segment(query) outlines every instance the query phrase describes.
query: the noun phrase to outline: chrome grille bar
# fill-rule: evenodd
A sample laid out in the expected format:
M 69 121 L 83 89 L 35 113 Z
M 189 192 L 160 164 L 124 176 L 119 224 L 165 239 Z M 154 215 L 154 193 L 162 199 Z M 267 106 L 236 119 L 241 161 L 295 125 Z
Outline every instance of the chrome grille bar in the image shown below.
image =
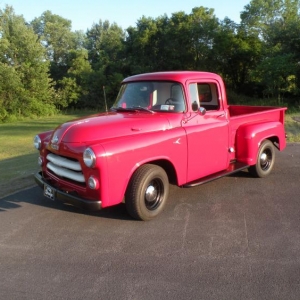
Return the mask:
M 53 172 L 55 174 L 59 176 L 67 178 L 75 181 L 84 183 L 85 181 L 84 177 L 82 173 L 73 171 L 59 166 L 54 165 L 51 161 L 47 164 L 47 168 Z
M 63 157 L 51 153 L 47 155 L 47 160 L 51 162 L 55 165 L 61 167 L 77 171 L 81 171 L 81 167 L 79 162 L 77 161 L 73 161 Z

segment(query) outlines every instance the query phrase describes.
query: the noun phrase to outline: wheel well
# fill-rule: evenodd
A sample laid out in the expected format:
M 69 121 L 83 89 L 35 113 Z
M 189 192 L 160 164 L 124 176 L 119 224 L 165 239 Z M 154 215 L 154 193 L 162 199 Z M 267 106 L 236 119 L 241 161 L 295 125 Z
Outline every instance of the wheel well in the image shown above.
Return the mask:
M 170 183 L 173 184 L 177 184 L 177 177 L 175 169 L 173 165 L 169 161 L 165 160 L 155 160 L 157 161 L 146 162 L 152 164 L 157 165 L 164 169 L 168 177 Z
M 273 136 L 273 137 L 266 138 L 269 140 L 274 144 L 277 149 L 279 149 L 279 138 L 277 136 Z

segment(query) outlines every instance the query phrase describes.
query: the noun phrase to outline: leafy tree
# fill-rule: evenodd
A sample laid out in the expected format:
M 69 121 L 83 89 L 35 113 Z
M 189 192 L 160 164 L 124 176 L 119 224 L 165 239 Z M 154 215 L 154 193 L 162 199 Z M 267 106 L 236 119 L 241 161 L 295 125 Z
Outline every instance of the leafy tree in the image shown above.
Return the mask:
M 129 49 L 129 60 L 131 63 L 133 73 L 139 73 L 141 69 L 145 71 L 171 70 L 178 69 L 205 69 L 209 68 L 208 63 L 215 33 L 218 26 L 217 20 L 213 14 L 213 9 L 210 10 L 203 7 L 193 9 L 190 15 L 181 12 L 173 13 L 170 19 L 166 15 L 155 19 L 143 17 L 137 21 L 137 28 L 129 28 L 126 40 L 127 51 Z
M 87 50 L 83 49 L 81 50 L 72 50 L 68 52 L 67 66 L 68 70 L 66 75 L 62 79 L 58 81 L 59 90 L 58 91 L 59 96 L 56 103 L 58 107 L 67 108 L 70 104 L 74 105 L 78 102 L 85 105 L 89 98 L 89 79 L 91 75 L 92 71 L 91 66 L 88 61 L 88 55 Z
M 45 58 L 45 51 L 41 44 L 37 42 L 37 38 L 32 29 L 26 26 L 23 16 L 16 16 L 12 7 L 6 6 L 5 10 L 0 10 L 0 64 L 0 79 L 2 108 L 1 119 L 3 120 L 8 114 L 22 116 L 34 114 L 42 115 L 54 111 L 54 107 L 52 101 L 52 97 L 53 93 L 48 75 L 49 65 Z M 11 81 L 8 83 L 7 78 Z
M 285 94 L 299 94 L 299 89 L 295 87 L 300 84 L 300 71 L 298 64 L 300 57 L 299 52 L 300 48 L 299 33 L 300 25 L 299 16 L 300 0 L 253 0 L 245 8 L 241 15 L 242 23 L 248 31 L 253 31 L 254 27 L 258 36 L 262 41 L 263 45 L 262 58 L 257 68 L 253 68 L 253 75 L 256 76 L 255 80 L 263 85 L 265 94 L 275 96 L 279 99 Z
M 241 19 L 243 25 L 248 27 L 249 30 L 256 30 L 261 37 L 268 40 L 268 32 L 271 25 L 277 22 L 281 22 L 281 24 L 285 24 L 290 22 L 292 20 L 298 20 L 299 0 L 251 0 L 249 4 L 245 6 L 244 10 L 241 14 Z
M 164 53 L 164 66 L 168 66 L 165 68 L 171 70 L 189 69 L 193 69 L 194 63 L 194 56 L 192 52 L 192 48 L 193 36 L 191 28 L 191 21 L 188 15 L 181 11 L 173 13 L 167 23 L 165 32 L 164 37 L 164 44 L 159 50 L 158 48 L 158 53 Z
M 60 80 L 64 77 L 68 70 L 67 62 L 68 56 L 69 51 L 75 49 L 81 49 L 85 41 L 83 36 L 81 32 L 75 32 L 75 33 L 71 31 L 71 21 L 61 17 L 61 16 L 54 14 L 48 10 L 43 13 L 40 17 L 36 18 L 30 23 L 35 32 L 38 36 L 41 43 L 45 48 L 46 50 L 48 60 L 50 63 L 50 70 L 52 79 L 56 82 Z
M 102 22 L 101 19 L 98 24 L 93 24 L 91 29 L 87 30 L 86 34 L 87 38 L 86 46 L 93 69 L 97 69 L 102 68 L 107 65 L 120 59 L 120 54 L 122 53 L 123 43 L 125 36 L 124 30 L 115 23 L 111 24 L 107 21 Z
M 142 69 L 146 72 L 151 70 L 153 61 L 151 61 L 149 55 L 152 55 L 152 47 L 148 48 L 148 46 L 150 43 L 151 35 L 153 35 L 157 30 L 154 20 L 150 18 L 143 17 L 137 21 L 137 28 L 129 27 L 127 30 L 127 34 L 125 43 L 126 59 L 131 74 L 135 74 L 143 72 Z
M 104 95 L 103 90 L 103 86 L 111 86 L 115 87 L 118 86 L 118 88 L 114 90 L 108 88 L 106 93 L 108 98 L 114 99 L 118 91 L 119 85 L 124 76 L 122 75 L 123 71 L 126 67 L 126 64 L 124 54 L 124 45 L 125 33 L 122 28 L 115 23 L 111 24 L 107 21 L 102 22 L 101 19 L 98 24 L 93 24 L 92 28 L 87 31 L 87 42 L 86 47 L 88 51 L 88 55 L 93 71 L 89 78 L 90 79 L 89 88 L 89 95 L 88 106 L 95 105 L 98 107 L 105 107 Z
M 190 19 L 190 24 L 192 47 L 192 52 L 194 61 L 193 68 L 197 70 L 199 69 L 206 70 L 213 68 L 210 63 L 211 61 L 211 55 L 214 44 L 214 42 L 219 25 L 218 20 L 214 14 L 214 10 L 203 7 L 195 7 L 193 9 L 189 19 Z
M 21 103 L 23 93 L 25 92 L 21 82 L 20 77 L 16 70 L 10 66 L 6 64 L 1 62 L 0 65 L 0 122 L 10 117 L 10 115 L 18 113 L 19 104 Z
M 62 109 L 70 107 L 81 108 L 85 107 L 102 109 L 106 107 L 104 99 L 104 86 L 108 107 L 112 104 L 119 88 L 120 81 L 126 76 L 144 72 L 168 70 L 206 70 L 223 74 L 228 86 L 237 92 L 252 95 L 262 92 L 265 97 L 276 97 L 280 102 L 283 97 L 297 97 L 300 93 L 300 37 L 300 0 L 251 0 L 241 14 L 241 23 L 237 24 L 227 18 L 222 21 L 218 20 L 214 14 L 214 10 L 200 6 L 193 8 L 189 15 L 182 11 L 172 13 L 171 18 L 164 14 L 156 19 L 144 16 L 137 20 L 135 27 L 129 27 L 125 31 L 115 23 L 111 24 L 107 21 L 95 23 L 86 31 L 71 31 L 71 21 L 47 11 L 27 25 L 22 16 L 16 16 L 12 8 L 8 6 L 0 12 L 0 121 L 12 115 L 16 116 L 49 113 L 56 108 Z
M 128 35 L 126 39 L 126 44 L 130 50 L 130 52 L 127 52 L 128 56 L 128 61 L 131 66 L 132 72 L 133 74 L 140 73 L 142 69 L 145 72 L 156 70 L 157 60 L 157 51 L 162 50 L 157 48 L 158 45 L 157 38 L 158 29 L 156 21 L 152 18 L 143 17 L 138 20 L 136 28 L 130 28 L 128 31 Z
M 62 64 L 65 62 L 66 56 L 67 51 L 74 48 L 73 39 L 73 35 L 71 31 L 71 21 L 63 18 L 58 15 L 52 13 L 48 10 L 43 13 L 40 17 L 34 19 L 31 23 L 31 25 L 38 36 L 41 42 L 46 49 L 49 61 L 53 62 L 57 64 Z
M 256 35 L 251 32 L 247 32 L 242 26 L 235 23 L 226 17 L 223 22 L 221 22 L 214 43 L 212 60 L 218 67 L 214 71 L 222 74 L 227 81 L 228 85 L 237 92 L 249 94 L 251 91 L 247 91 L 247 87 L 251 80 L 251 72 L 261 60 L 262 44 L 261 40 Z M 256 91 L 252 90 L 252 95 Z
M 277 98 L 279 105 L 284 95 L 288 93 L 290 94 L 294 94 L 298 92 L 298 88 L 296 86 L 295 75 L 296 67 L 297 67 L 293 61 L 293 58 L 291 54 L 284 54 L 266 58 L 264 59 L 255 70 L 255 73 L 259 73 L 257 78 L 260 78 L 261 82 L 264 86 L 264 91 L 265 96 L 270 97 Z

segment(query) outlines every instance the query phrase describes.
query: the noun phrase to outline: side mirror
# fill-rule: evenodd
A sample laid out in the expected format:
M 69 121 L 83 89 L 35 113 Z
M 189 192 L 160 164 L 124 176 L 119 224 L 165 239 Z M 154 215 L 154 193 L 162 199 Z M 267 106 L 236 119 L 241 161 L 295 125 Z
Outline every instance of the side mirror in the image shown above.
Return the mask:
M 192 104 L 192 110 L 196 112 L 197 110 L 198 112 L 198 107 L 199 109 L 197 101 L 194 101 Z
M 199 114 L 203 116 L 206 114 L 206 109 L 204 107 L 200 107 L 199 110 Z

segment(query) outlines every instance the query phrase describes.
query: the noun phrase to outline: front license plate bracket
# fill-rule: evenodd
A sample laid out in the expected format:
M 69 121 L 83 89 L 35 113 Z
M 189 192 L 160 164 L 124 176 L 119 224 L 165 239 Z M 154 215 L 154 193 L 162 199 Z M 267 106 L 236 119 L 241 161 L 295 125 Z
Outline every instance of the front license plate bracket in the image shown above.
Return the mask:
M 44 187 L 44 196 L 48 198 L 53 201 L 55 200 L 55 189 L 54 189 L 51 187 L 45 184 Z

